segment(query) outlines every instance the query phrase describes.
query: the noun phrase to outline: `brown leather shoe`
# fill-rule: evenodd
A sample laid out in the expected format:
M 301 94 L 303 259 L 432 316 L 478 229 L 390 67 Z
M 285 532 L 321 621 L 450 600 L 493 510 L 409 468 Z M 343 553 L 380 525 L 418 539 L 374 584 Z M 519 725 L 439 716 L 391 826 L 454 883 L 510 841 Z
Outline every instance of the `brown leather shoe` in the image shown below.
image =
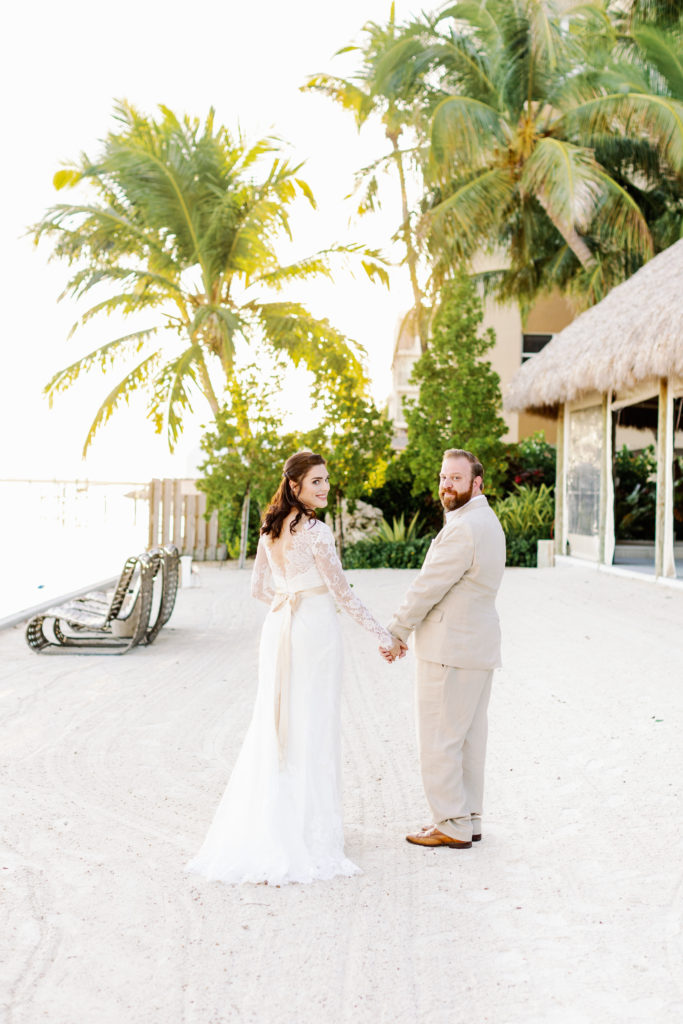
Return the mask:
M 481 833 L 477 834 L 472 834 L 472 842 L 478 842 L 482 840 L 482 834 Z M 433 826 L 427 825 L 422 827 L 421 831 L 428 831 Z
M 407 835 L 406 840 L 410 843 L 432 848 L 443 847 L 459 849 L 471 848 L 472 842 L 454 839 L 442 833 L 435 826 L 431 826 L 423 829 L 419 832 Z

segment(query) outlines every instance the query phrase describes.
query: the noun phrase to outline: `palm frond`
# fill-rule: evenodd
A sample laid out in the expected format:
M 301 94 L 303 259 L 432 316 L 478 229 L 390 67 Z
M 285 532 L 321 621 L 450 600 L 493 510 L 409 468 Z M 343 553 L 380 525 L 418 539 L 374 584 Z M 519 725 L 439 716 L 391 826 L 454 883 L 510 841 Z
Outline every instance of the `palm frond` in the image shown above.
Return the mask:
M 444 235 L 448 235 L 450 256 L 456 260 L 469 259 L 480 247 L 496 237 L 502 209 L 509 203 L 514 191 L 514 183 L 508 171 L 500 168 L 493 168 L 476 175 L 463 183 L 456 186 L 453 192 L 424 215 L 425 226 L 434 234 L 438 245 L 443 243 Z
M 565 116 L 566 124 L 580 133 L 589 140 L 595 133 L 622 131 L 622 133 L 655 141 L 665 159 L 677 173 L 683 173 L 683 102 L 665 96 L 637 93 L 605 95 L 578 105 Z
M 197 376 L 202 355 L 200 345 L 191 345 L 180 356 L 164 365 L 155 377 L 153 394 L 149 404 L 149 416 L 153 421 L 157 432 L 161 434 L 165 424 L 169 448 L 172 452 L 182 431 L 182 415 L 185 410 L 192 411 L 191 398 L 191 390 L 199 387 Z
M 632 29 L 632 34 L 643 51 L 646 58 L 657 70 L 666 84 L 671 96 L 679 101 L 683 101 L 683 58 L 680 38 L 648 25 L 642 25 Z
M 133 281 L 141 293 L 151 289 L 154 294 L 165 300 L 170 295 L 176 298 L 183 297 L 183 290 L 177 282 L 166 275 L 159 274 L 144 270 L 118 266 L 96 267 L 89 266 L 81 269 L 71 277 L 65 289 L 61 294 L 60 298 L 68 294 L 77 299 L 81 298 L 95 286 L 108 282 L 120 282 Z M 162 290 L 163 296 L 159 291 L 153 292 L 154 288 Z
M 537 195 L 554 223 L 563 229 L 572 228 L 584 232 L 590 223 L 601 191 L 602 179 L 599 168 L 591 151 L 558 138 L 547 137 L 539 140 L 525 164 L 521 179 L 522 187 L 530 193 Z
M 605 194 L 596 216 L 592 231 L 608 248 L 621 250 L 627 258 L 631 253 L 644 261 L 654 256 L 654 247 L 651 233 L 646 220 L 638 204 L 625 188 L 604 172 L 600 171 L 599 176 L 604 186 Z
M 466 96 L 450 96 L 439 103 L 434 113 L 431 134 L 432 156 L 439 167 L 453 160 L 474 169 L 484 166 L 491 155 L 496 142 L 503 143 L 504 139 L 498 112 L 488 104 Z
M 368 382 L 359 357 L 364 354 L 361 346 L 352 343 L 326 321 L 315 318 L 300 304 L 281 302 L 253 303 L 251 306 L 270 345 L 277 351 L 286 354 L 295 366 L 301 363 L 309 369 L 321 385 L 331 381 L 337 382 L 345 376 L 361 390 Z
M 314 91 L 321 92 L 332 99 L 343 108 L 353 113 L 357 126 L 360 127 L 365 121 L 372 111 L 373 105 L 372 97 L 366 92 L 352 82 L 342 78 L 326 74 L 312 75 L 301 88 L 302 91 Z
M 136 313 L 148 308 L 157 306 L 167 298 L 151 293 L 124 292 L 104 299 L 85 311 L 72 327 L 69 336 L 70 338 L 79 327 L 83 326 L 99 314 L 104 312 L 107 316 L 117 311 L 127 316 L 132 313 Z
M 82 217 L 77 229 L 66 233 L 73 244 L 63 252 L 57 251 L 57 255 L 66 255 L 70 261 L 90 251 L 97 256 L 105 255 L 112 260 L 118 251 L 127 255 L 153 253 L 160 267 L 174 267 L 173 259 L 155 234 L 135 223 L 123 213 L 111 206 L 99 207 L 86 204 L 59 204 L 49 209 L 43 219 L 31 228 L 36 244 L 46 235 L 60 234 L 66 230 L 66 221 Z
M 148 340 L 156 334 L 158 328 L 151 328 L 146 330 L 140 330 L 113 340 L 99 347 L 70 365 L 55 373 L 44 387 L 44 392 L 49 398 L 51 407 L 55 393 L 66 391 L 82 374 L 97 366 L 103 371 L 114 366 L 118 359 L 123 358 L 134 352 L 139 352 Z
M 99 408 L 92 422 L 87 434 L 82 451 L 83 456 L 85 456 L 96 434 L 109 420 L 121 403 L 128 403 L 131 394 L 149 382 L 159 359 L 159 352 L 154 352 L 140 363 L 118 383 L 107 396 Z

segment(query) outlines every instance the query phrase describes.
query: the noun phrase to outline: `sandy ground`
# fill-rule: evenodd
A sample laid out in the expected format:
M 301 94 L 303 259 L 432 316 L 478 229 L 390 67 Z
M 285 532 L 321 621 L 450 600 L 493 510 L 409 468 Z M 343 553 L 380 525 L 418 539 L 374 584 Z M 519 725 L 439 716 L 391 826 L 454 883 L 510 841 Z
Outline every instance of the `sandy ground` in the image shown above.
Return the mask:
M 42 657 L 29 653 L 19 627 L 0 633 L 2 700 L 2 969 L 3 1024 L 314 1024 L 428 1024 L 594 1024 L 683 1020 L 683 742 L 683 591 L 565 566 L 552 570 L 508 570 L 501 592 L 505 669 L 496 674 L 491 709 L 485 838 L 470 851 L 426 851 L 406 844 L 404 833 L 428 821 L 416 763 L 412 706 L 413 656 L 389 668 L 376 656 L 372 639 L 345 619 L 348 648 L 343 715 L 347 852 L 365 871 L 360 877 L 300 887 L 229 887 L 186 876 L 181 868 L 202 840 L 248 722 L 254 692 L 257 633 L 265 610 L 248 598 L 248 572 L 204 567 L 201 588 L 182 592 L 173 618 L 154 646 L 123 657 Z M 359 593 L 384 620 L 414 573 L 380 570 L 349 573 Z

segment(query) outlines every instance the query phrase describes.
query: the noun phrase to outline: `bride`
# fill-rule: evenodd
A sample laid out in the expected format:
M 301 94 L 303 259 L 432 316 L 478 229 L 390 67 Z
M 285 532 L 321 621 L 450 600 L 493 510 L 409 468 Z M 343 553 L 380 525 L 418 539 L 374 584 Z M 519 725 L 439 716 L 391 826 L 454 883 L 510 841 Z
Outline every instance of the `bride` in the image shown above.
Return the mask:
M 270 605 L 260 638 L 258 687 L 253 716 L 229 782 L 200 852 L 187 866 L 190 871 L 228 883 L 265 882 L 277 885 L 356 874 L 360 869 L 345 856 L 341 812 L 340 689 L 342 670 L 342 643 L 335 603 L 379 639 L 382 648 L 390 649 L 394 640 L 350 589 L 337 556 L 332 531 L 315 517 L 315 509 L 325 508 L 330 484 L 322 456 L 304 450 L 291 456 L 285 464 L 282 481 L 264 517 L 252 579 L 252 594 Z

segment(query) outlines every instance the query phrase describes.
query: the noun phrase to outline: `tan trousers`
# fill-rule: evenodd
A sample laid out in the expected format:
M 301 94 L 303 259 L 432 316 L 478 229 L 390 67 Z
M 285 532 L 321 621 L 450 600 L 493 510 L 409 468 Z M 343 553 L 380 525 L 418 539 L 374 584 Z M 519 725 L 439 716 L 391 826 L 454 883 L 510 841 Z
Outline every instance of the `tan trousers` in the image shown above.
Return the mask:
M 423 785 L 434 823 L 440 831 L 454 839 L 469 841 L 473 834 L 480 834 L 484 786 L 484 771 L 487 736 L 487 714 L 493 671 L 455 668 L 417 659 L 416 711 L 419 753 Z

